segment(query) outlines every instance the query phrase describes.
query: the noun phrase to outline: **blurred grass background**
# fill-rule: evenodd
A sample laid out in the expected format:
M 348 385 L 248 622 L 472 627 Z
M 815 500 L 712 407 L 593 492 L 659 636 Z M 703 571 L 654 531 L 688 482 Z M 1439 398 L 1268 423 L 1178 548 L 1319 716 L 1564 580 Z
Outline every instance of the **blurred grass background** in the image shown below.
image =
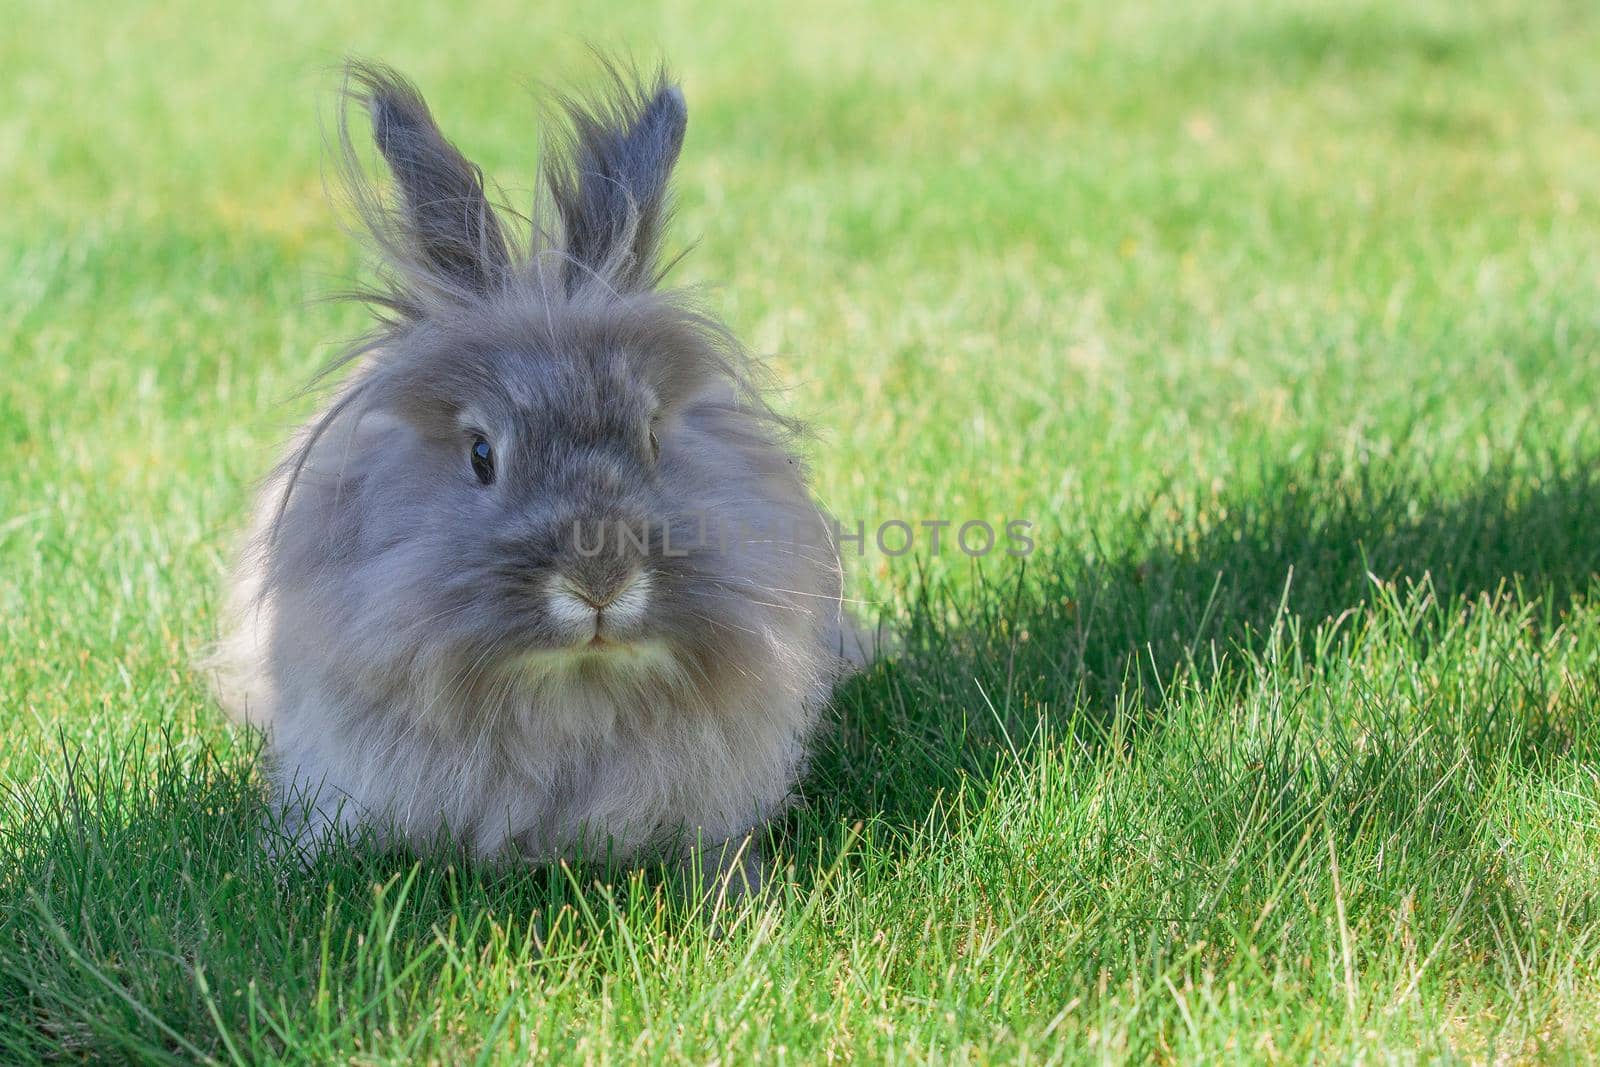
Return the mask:
M 0 1048 L 18 1062 L 53 1055 L 263 1061 L 670 1058 L 1067 1059 L 1128 1056 L 1594 1058 L 1600 985 L 1600 615 L 1596 612 L 1600 367 L 1600 9 L 1582 2 L 1312 0 L 948 5 L 626 3 L 415 5 L 375 13 L 342 3 L 47 5 L 8 8 L 0 65 L 0 774 L 4 774 Z M 598 889 L 554 871 L 511 876 L 364 853 L 281 883 L 247 840 L 261 803 L 247 742 L 228 736 L 190 663 L 212 629 L 219 579 L 254 480 L 311 401 L 296 390 L 363 323 L 359 309 L 315 302 L 359 270 L 321 181 L 342 56 L 380 57 L 418 80 L 448 134 L 523 206 L 538 153 L 539 90 L 593 79 L 589 44 L 673 65 L 691 105 L 675 240 L 694 249 L 679 269 L 780 372 L 784 407 L 812 421 L 818 493 L 845 519 L 1030 518 L 1041 548 L 1026 568 L 952 554 L 858 561 L 852 591 L 908 637 L 902 654 L 844 692 L 799 813 L 777 832 L 794 878 L 714 931 L 649 877 Z

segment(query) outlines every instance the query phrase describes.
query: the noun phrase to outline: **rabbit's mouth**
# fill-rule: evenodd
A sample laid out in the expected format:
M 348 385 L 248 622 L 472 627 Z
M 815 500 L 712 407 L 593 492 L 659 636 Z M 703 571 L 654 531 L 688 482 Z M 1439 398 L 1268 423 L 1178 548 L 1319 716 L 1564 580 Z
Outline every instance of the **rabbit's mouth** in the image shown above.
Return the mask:
M 596 634 L 587 640 L 564 647 L 532 650 L 517 657 L 514 670 L 523 680 L 535 688 L 578 685 L 588 682 L 606 684 L 620 681 L 635 685 L 647 679 L 678 679 L 685 671 L 666 642 L 654 639 L 626 640 Z
M 576 658 L 619 657 L 624 658 L 639 655 L 642 643 L 624 640 L 596 632 L 591 637 L 566 647 L 555 650 L 556 655 Z

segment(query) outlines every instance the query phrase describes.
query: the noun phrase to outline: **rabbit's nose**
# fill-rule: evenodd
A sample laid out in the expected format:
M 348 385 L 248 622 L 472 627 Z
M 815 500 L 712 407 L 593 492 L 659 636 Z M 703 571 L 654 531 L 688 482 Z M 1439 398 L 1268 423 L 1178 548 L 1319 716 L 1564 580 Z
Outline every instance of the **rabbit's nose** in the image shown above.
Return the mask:
M 636 579 L 640 570 L 637 562 L 623 558 L 612 557 L 569 562 L 567 566 L 562 566 L 560 584 L 564 591 L 597 611 L 612 607 Z
M 603 609 L 614 603 L 625 587 L 625 583 L 613 581 L 594 583 L 568 579 L 565 584 L 565 590 L 598 611 Z

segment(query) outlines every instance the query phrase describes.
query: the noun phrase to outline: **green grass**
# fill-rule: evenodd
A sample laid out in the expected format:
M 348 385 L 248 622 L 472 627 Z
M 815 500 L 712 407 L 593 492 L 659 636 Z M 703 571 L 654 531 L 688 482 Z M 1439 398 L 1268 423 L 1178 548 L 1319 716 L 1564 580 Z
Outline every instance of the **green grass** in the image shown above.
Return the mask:
M 209 5 L 24 4 L 0 42 L 0 971 L 0 1060 L 324 1062 L 710 1062 L 1600 1058 L 1600 39 L 1600 8 L 1580 0 L 1316 0 L 1034 5 L 475 3 L 469 11 L 269 0 L 220 17 Z M 680 269 L 781 372 L 785 407 L 814 421 L 818 491 L 845 518 L 1024 517 L 1039 524 L 1030 560 L 868 556 L 854 564 L 851 590 L 904 635 L 900 652 L 843 690 L 797 811 L 771 833 L 784 878 L 715 922 L 653 872 L 489 871 L 358 848 L 284 875 L 250 841 L 265 804 L 252 741 L 227 731 L 191 662 L 213 630 L 220 579 L 254 479 L 311 400 L 295 390 L 362 323 L 357 309 L 314 302 L 357 268 L 321 191 L 321 151 L 341 54 L 378 55 L 418 78 L 448 130 L 519 201 L 528 197 L 538 108 L 519 86 L 592 77 L 582 41 L 671 57 L 691 101 L 677 239 L 698 244 Z

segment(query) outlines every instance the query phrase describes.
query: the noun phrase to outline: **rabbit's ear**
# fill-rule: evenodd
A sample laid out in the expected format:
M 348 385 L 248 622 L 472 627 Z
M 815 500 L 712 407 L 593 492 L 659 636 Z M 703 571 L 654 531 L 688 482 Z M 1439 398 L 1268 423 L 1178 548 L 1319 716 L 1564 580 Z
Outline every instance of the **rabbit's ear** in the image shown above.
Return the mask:
M 572 139 L 568 164 L 551 167 L 547 175 L 564 236 L 566 287 L 570 294 L 594 280 L 619 291 L 649 289 L 660 279 L 655 255 L 665 218 L 669 177 L 681 149 L 687 122 L 686 106 L 680 89 L 659 72 L 648 86 L 630 73 L 611 68 L 614 94 L 596 104 L 566 101 Z
M 373 64 L 351 63 L 348 74 L 370 114 L 375 141 L 403 196 L 404 210 L 398 221 L 411 253 L 449 285 L 480 295 L 493 290 L 511 262 L 508 249 L 493 208 L 487 200 L 481 169 L 464 157 L 441 133 L 417 88 L 390 69 Z

